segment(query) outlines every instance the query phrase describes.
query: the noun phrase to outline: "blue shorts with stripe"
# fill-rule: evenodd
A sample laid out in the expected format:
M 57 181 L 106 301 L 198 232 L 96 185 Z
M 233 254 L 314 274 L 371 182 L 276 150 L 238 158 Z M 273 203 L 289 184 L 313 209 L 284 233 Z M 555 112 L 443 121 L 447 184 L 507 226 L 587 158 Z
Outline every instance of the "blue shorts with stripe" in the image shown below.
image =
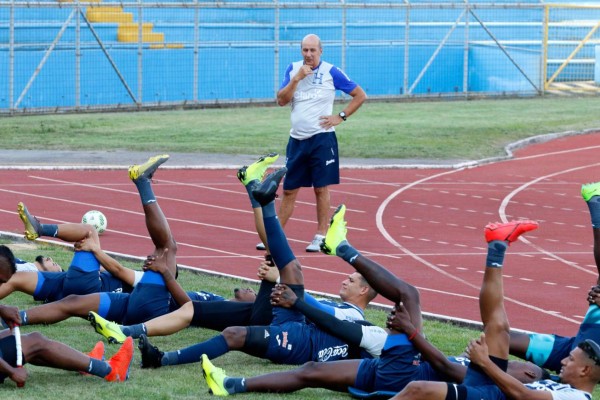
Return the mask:
M 67 272 L 47 272 L 37 271 L 37 285 L 35 291 L 34 289 L 33 297 L 35 301 L 51 302 L 59 300 L 63 298 L 63 285 L 67 275 Z
M 130 325 L 145 322 L 156 317 L 166 314 L 170 311 L 170 305 L 171 295 L 164 284 L 162 277 L 158 274 L 150 272 L 146 272 L 144 276 L 131 293 L 100 293 L 100 301 L 98 314 L 105 318 L 116 322 L 120 324 Z

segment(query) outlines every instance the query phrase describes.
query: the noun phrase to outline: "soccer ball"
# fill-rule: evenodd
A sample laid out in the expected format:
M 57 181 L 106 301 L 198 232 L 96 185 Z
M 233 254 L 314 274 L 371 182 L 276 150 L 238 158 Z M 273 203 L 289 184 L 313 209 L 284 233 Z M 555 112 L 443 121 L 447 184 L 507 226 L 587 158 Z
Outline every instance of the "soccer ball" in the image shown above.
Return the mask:
M 107 219 L 103 213 L 99 211 L 95 210 L 87 211 L 82 218 L 82 223 L 91 225 L 95 228 L 99 235 L 105 232 L 107 228 Z

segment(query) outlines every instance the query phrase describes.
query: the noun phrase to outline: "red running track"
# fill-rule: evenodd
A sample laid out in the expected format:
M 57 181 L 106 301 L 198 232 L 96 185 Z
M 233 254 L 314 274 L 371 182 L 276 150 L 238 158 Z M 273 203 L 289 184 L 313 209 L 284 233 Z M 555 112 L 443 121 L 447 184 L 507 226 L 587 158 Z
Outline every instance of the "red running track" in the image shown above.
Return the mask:
M 574 335 L 587 309 L 586 296 L 588 290 L 596 281 L 597 273 L 592 254 L 592 233 L 588 209 L 580 195 L 580 184 L 600 180 L 600 134 L 584 134 L 530 146 L 515 153 L 514 159 L 463 169 L 342 169 L 342 183 L 332 190 L 332 205 L 347 204 L 348 239 L 359 250 L 420 289 L 423 311 L 456 318 L 479 321 L 478 297 L 486 251 L 482 228 L 489 222 L 522 218 L 540 221 L 540 228 L 509 248 L 505 265 L 505 292 L 511 325 L 515 328 Z M 154 190 L 179 245 L 178 260 L 181 265 L 254 279 L 261 254 L 253 248 L 257 242 L 249 201 L 233 170 L 161 169 L 155 175 Z M 23 229 L 16 213 L 16 204 L 21 200 L 44 222 L 74 222 L 89 209 L 99 209 L 108 216 L 109 229 L 101 238 L 105 250 L 142 257 L 152 252 L 153 246 L 147 235 L 139 195 L 124 170 L 0 170 L 0 222 L 4 232 L 21 233 Z M 351 267 L 337 257 L 305 253 L 304 249 L 316 229 L 313 193 L 303 189 L 293 218 L 286 231 L 293 249 L 302 265 L 307 289 L 336 294 L 345 276 L 352 272 Z

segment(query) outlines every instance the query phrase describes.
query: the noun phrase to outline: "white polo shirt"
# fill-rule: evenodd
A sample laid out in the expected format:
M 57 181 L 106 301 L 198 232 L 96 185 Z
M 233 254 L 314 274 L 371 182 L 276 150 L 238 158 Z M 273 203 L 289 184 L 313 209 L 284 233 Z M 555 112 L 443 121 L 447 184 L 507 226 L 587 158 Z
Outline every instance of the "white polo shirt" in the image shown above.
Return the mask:
M 336 130 L 332 127 L 326 131 L 321 127 L 319 117 L 332 115 L 333 106 L 336 90 L 340 90 L 348 94 L 358 85 L 349 79 L 345 73 L 333 65 L 322 60 L 319 65 L 313 69 L 313 74 L 307 76 L 299 82 L 291 102 L 291 128 L 290 133 L 291 137 L 300 140 L 308 139 L 318 133 Z M 280 89 L 284 88 L 297 73 L 304 64 L 302 60 L 289 65 L 285 73 Z

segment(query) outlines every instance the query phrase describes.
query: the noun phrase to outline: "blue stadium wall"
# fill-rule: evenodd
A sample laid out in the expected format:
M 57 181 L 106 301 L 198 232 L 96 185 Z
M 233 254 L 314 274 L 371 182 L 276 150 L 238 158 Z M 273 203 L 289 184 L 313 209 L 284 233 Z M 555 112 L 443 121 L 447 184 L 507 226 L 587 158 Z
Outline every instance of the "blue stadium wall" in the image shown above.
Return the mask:
M 305 10 L 281 10 L 279 40 L 279 71 L 274 71 L 275 60 L 273 22 L 273 10 L 244 9 L 226 10 L 202 10 L 198 59 L 197 101 L 209 103 L 275 99 L 275 83 L 280 81 L 289 62 L 300 59 L 299 40 L 307 33 L 318 33 L 325 44 L 323 59 L 342 66 L 340 9 Z M 476 11 L 482 20 L 507 23 L 494 28 L 493 34 L 500 40 L 514 42 L 507 50 L 515 63 L 511 62 L 500 47 L 489 44 L 491 37 L 470 18 L 467 89 L 464 85 L 464 27 L 457 27 L 410 95 L 441 95 L 461 93 L 536 93 L 531 83 L 540 84 L 540 75 L 543 8 Z M 166 43 L 186 43 L 182 49 L 143 49 L 141 89 L 138 82 L 138 49 L 136 44 L 126 46 L 116 43 L 117 24 L 98 24 L 94 26 L 134 96 L 141 94 L 142 103 L 178 103 L 194 101 L 194 65 L 192 9 L 144 9 L 144 22 L 154 22 L 155 30 L 165 33 Z M 345 71 L 372 96 L 400 96 L 408 93 L 404 83 L 405 66 L 404 33 L 405 10 L 367 10 L 348 9 Z M 15 14 L 17 25 L 15 35 L 17 46 L 14 53 L 14 101 L 27 85 L 70 10 L 48 9 L 19 9 Z M 19 104 L 20 109 L 47 107 L 73 107 L 75 103 L 75 30 L 72 22 Z M 80 106 L 132 105 L 132 99 L 89 30 L 81 23 Z M 414 82 L 462 10 L 458 8 L 441 10 L 424 9 L 411 11 L 408 85 Z M 8 9 L 0 7 L 0 77 L 9 77 L 8 26 Z M 9 79 L 0 78 L 0 110 L 9 108 Z M 227 12 L 227 28 L 220 24 Z M 319 23 L 315 24 L 314 12 L 319 12 Z M 137 11 L 133 10 L 134 19 L 138 20 Z M 540 4 L 535 1 L 517 3 Z

